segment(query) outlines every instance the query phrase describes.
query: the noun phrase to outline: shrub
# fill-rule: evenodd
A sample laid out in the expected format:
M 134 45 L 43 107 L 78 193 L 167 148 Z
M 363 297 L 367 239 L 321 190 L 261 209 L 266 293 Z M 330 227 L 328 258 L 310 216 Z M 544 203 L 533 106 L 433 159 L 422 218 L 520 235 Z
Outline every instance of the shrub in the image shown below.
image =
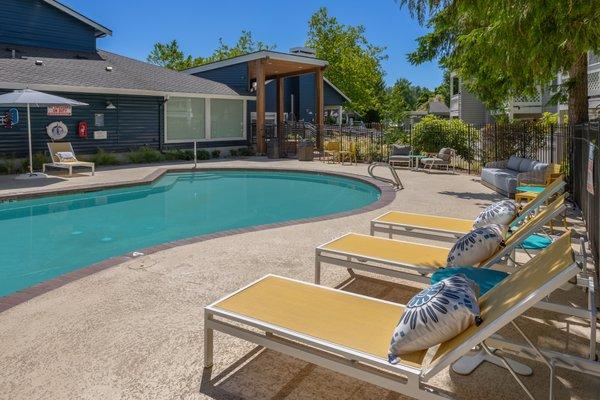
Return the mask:
M 399 127 L 388 127 L 384 133 L 384 137 L 385 143 L 389 145 L 397 143 L 402 144 L 410 144 L 410 134 Z
M 468 160 L 473 159 L 474 153 L 470 144 L 477 140 L 478 132 L 472 129 L 466 124 L 460 120 L 456 119 L 441 119 L 431 115 L 427 115 L 413 127 L 412 142 L 413 146 L 416 151 L 437 152 L 442 148 L 447 147 L 453 148 L 463 159 Z
M 231 149 L 230 152 L 230 157 L 238 157 L 239 155 L 239 150 L 237 149 Z
M 239 151 L 239 155 L 245 157 L 254 156 L 255 154 L 254 149 L 250 147 L 244 147 L 246 148 L 241 148 L 237 151 Z
M 220 158 L 221 151 L 219 150 L 213 150 L 211 153 L 212 158 Z
M 210 154 L 207 150 L 201 149 L 199 150 L 197 150 L 197 160 L 206 160 L 210 159 Z
M 102 149 L 98 149 L 98 151 L 88 159 L 97 166 L 108 165 L 116 165 L 121 163 L 115 154 L 109 153 Z
M 35 152 L 32 157 L 33 161 L 33 169 L 36 170 L 41 170 L 43 166 L 44 163 L 46 163 L 50 162 L 50 158 L 43 152 Z M 29 159 L 25 159 L 21 162 L 21 166 L 20 170 L 23 171 L 28 171 L 29 169 Z
M 169 150 L 164 153 L 164 156 L 166 160 L 184 160 L 189 161 L 194 159 L 194 155 L 193 150 L 174 149 L 176 150 Z
M 135 163 L 148 163 L 159 162 L 164 159 L 163 155 L 157 150 L 146 147 L 140 147 L 140 148 L 128 154 L 128 158 L 130 162 Z
M 8 156 L 3 156 L 0 160 L 0 173 L 11 174 L 19 173 L 21 171 L 19 167 L 16 159 L 14 155 L 15 154 Z

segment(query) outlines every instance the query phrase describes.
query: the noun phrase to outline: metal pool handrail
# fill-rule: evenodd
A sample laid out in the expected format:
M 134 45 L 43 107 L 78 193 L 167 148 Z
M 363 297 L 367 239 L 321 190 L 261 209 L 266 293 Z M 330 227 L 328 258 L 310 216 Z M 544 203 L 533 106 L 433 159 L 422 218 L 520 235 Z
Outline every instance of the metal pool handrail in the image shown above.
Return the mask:
M 390 184 L 397 190 L 401 190 L 404 188 L 402 183 L 396 171 L 392 166 L 387 163 L 381 162 L 374 162 L 369 165 L 368 170 L 369 175 L 373 178 Z M 373 171 L 376 167 L 386 167 L 390 170 L 393 180 L 388 178 L 380 176 L 374 174 Z

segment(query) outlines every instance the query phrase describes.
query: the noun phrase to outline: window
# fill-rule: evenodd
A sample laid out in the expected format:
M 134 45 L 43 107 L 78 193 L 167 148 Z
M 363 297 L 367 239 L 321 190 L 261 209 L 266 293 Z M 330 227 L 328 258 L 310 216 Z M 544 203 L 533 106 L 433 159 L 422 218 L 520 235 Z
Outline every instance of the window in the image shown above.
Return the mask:
M 244 138 L 244 104 L 243 100 L 227 99 L 210 99 L 210 112 L 211 130 L 210 135 L 211 139 L 236 138 Z
M 167 100 L 166 124 L 166 128 L 167 141 L 173 142 L 176 141 L 184 141 L 201 140 L 206 138 L 205 125 L 205 99 L 201 98 L 186 98 L 174 97 Z
M 453 77 L 452 80 L 452 95 L 456 95 L 459 94 L 459 78 L 457 77 Z

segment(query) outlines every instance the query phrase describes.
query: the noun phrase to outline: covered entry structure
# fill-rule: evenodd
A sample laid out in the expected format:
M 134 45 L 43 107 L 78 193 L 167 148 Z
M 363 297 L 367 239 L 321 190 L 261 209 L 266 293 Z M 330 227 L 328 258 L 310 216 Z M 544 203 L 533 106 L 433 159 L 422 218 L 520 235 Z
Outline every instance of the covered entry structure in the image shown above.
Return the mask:
M 282 140 L 284 133 L 283 128 L 286 120 L 291 121 L 304 120 L 315 124 L 316 142 L 319 147 L 325 119 L 325 108 L 326 104 L 338 106 L 348 101 L 348 98 L 323 77 L 327 62 L 315 57 L 312 50 L 304 48 L 293 48 L 290 53 L 284 53 L 272 51 L 260 51 L 196 67 L 186 71 L 191 74 L 217 81 L 242 90 L 246 90 L 256 98 L 254 106 L 249 104 L 249 115 L 255 116 L 255 120 L 248 123 L 255 123 L 256 145 L 258 153 L 265 154 L 267 146 L 267 114 L 275 113 L 278 139 Z

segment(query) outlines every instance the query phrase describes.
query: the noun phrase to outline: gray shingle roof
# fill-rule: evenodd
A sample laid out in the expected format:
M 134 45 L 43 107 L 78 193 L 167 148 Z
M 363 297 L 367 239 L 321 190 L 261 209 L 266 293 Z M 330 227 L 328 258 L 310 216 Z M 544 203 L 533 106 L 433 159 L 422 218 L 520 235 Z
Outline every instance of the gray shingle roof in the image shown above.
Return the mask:
M 251 95 L 247 92 L 241 92 L 221 83 L 179 72 L 170 70 L 127 57 L 100 50 L 95 53 L 87 53 L 4 44 L 0 44 L 0 86 L 7 83 L 23 85 L 54 85 L 83 88 L 102 88 L 113 89 L 116 94 L 119 90 L 136 91 L 196 93 L 215 95 Z M 16 58 L 12 58 L 12 49 L 16 50 Z M 42 61 L 42 65 L 36 65 L 36 60 Z M 112 71 L 107 71 L 107 67 L 112 67 Z

